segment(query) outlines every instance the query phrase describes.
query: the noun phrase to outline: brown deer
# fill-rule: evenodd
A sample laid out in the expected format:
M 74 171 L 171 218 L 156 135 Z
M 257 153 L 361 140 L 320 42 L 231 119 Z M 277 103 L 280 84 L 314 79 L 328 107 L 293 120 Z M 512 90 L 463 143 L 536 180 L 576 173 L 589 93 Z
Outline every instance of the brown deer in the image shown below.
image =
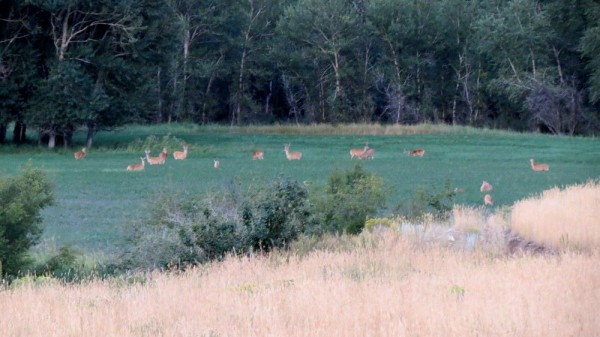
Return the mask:
M 174 159 L 179 160 L 184 160 L 187 158 L 188 150 L 188 144 L 183 144 L 183 151 L 176 151 L 173 153 Z
M 369 147 L 368 148 L 368 143 L 369 142 L 365 143 L 365 147 L 362 149 L 351 149 L 350 151 L 351 159 L 354 159 L 355 157 L 360 158 L 360 154 L 361 156 Z
M 532 159 L 534 158 L 530 159 L 531 167 L 533 171 L 549 171 L 549 165 L 545 163 L 536 163 L 534 159 Z
M 140 156 L 141 162 L 140 164 L 131 164 L 127 166 L 127 171 L 139 171 L 143 170 L 145 166 L 145 161 L 144 163 L 145 158 Z
M 484 197 L 484 204 L 487 205 L 491 205 L 489 206 L 493 205 L 493 200 L 491 195 L 490 194 L 486 194 Z
M 369 148 L 363 151 L 364 152 L 357 157 L 362 160 L 365 159 L 374 159 L 375 154 L 375 150 L 373 148 Z
M 86 147 L 83 147 L 81 150 L 74 153 L 74 158 L 77 160 L 82 159 L 86 157 Z
M 482 184 L 480 188 L 480 191 L 483 192 L 487 192 L 492 190 L 493 188 L 493 186 L 488 182 L 484 180 L 483 180 Z
M 425 149 L 421 149 L 416 149 L 405 152 L 410 156 L 417 156 L 421 157 L 424 156 L 425 152 Z
M 263 160 L 264 158 L 264 152 L 260 150 L 257 150 L 253 152 L 252 155 L 253 160 Z
M 168 152 L 166 148 L 163 148 L 163 150 L 160 155 L 160 156 L 162 159 L 161 165 L 162 163 L 163 165 L 166 161 L 167 156 L 168 158 Z
M 162 154 L 162 152 L 159 156 L 155 157 L 150 156 L 150 152 L 152 152 L 148 149 L 145 150 L 146 158 L 146 159 L 149 165 L 160 165 L 165 163 L 165 158 Z
M 285 144 L 284 147 L 284 151 L 288 160 L 300 160 L 302 157 L 302 153 L 300 152 L 289 152 L 290 144 Z

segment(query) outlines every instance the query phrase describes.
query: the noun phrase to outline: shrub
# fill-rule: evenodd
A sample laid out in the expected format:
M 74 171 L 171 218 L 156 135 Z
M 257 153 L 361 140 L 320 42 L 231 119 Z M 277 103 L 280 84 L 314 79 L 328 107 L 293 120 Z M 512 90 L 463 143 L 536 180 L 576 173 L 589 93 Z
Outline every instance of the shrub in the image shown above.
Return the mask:
M 191 196 L 179 193 L 161 195 L 151 206 L 152 210 L 149 218 L 137 223 L 132 226 L 127 250 L 122 260 L 126 268 L 183 268 L 200 263 L 222 258 L 229 253 L 249 252 L 256 249 L 269 250 L 275 247 L 284 247 L 302 232 L 310 216 L 307 193 L 303 186 L 297 182 L 289 179 L 279 178 L 265 188 L 253 188 L 244 193 L 237 183 L 230 183 L 219 191 L 197 196 Z
M 272 182 L 269 188 L 263 190 L 244 204 L 243 213 L 244 224 L 249 230 L 249 242 L 253 249 L 269 250 L 276 247 L 284 247 L 292 241 L 296 239 L 299 234 L 305 232 L 310 218 L 310 206 L 308 202 L 308 192 L 304 186 L 293 180 L 279 178 Z
M 40 213 L 42 209 L 53 204 L 54 200 L 52 186 L 42 171 L 27 164 L 19 176 L 0 179 L 0 263 L 2 276 L 14 276 L 28 268 L 32 264 L 28 254 L 29 249 L 38 242 L 43 230 L 40 225 L 42 221 Z
M 458 192 L 453 188 L 449 179 L 446 179 L 442 188 L 433 187 L 430 189 L 426 189 L 423 187 L 419 187 L 415 193 L 414 197 L 411 201 L 408 209 L 402 210 L 402 206 L 399 206 L 400 212 L 406 212 L 409 218 L 421 218 L 426 214 L 430 214 L 438 218 L 446 218 L 453 207 L 453 200 Z
M 353 170 L 342 173 L 336 170 L 330 176 L 324 193 L 315 195 L 315 222 L 320 226 L 315 228 L 317 232 L 331 232 L 356 234 L 362 231 L 367 217 L 375 215 L 378 209 L 382 208 L 385 204 L 385 197 L 383 191 L 383 183 L 381 178 L 364 170 L 361 164 L 357 163 Z

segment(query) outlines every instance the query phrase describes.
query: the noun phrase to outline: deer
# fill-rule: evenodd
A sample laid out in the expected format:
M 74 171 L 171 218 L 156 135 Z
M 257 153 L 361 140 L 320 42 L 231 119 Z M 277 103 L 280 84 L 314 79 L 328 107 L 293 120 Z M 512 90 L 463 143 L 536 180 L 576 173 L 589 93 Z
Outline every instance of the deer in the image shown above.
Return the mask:
M 362 151 L 364 152 L 357 157 L 362 160 L 363 159 L 373 159 L 375 155 L 375 151 L 373 148 L 369 148 L 364 151 Z
M 300 160 L 302 157 L 302 153 L 300 152 L 289 152 L 290 144 L 285 144 L 284 147 L 284 151 L 288 160 Z
M 369 147 L 368 148 L 368 143 L 369 142 L 365 143 L 365 147 L 362 149 L 351 149 L 350 151 L 351 159 L 354 159 L 355 157 L 360 158 L 360 154 L 361 155 L 366 151 L 367 151 Z
M 213 166 L 215 169 L 219 169 L 220 167 L 220 161 L 218 160 L 214 160 Z
M 82 159 L 86 157 L 86 147 L 83 147 L 81 150 L 74 153 L 74 158 L 77 160 Z
M 264 152 L 260 150 L 257 150 L 253 152 L 252 155 L 253 160 L 263 160 L 264 158 Z
M 483 192 L 487 192 L 492 190 L 493 188 L 493 186 L 488 182 L 484 180 L 483 180 L 482 184 L 480 188 L 480 191 Z
M 419 148 L 421 149 L 416 149 L 408 151 L 404 151 L 410 156 L 416 156 L 423 157 L 425 153 L 425 149 Z
M 491 205 L 489 206 L 493 205 L 493 200 L 491 195 L 490 194 L 486 194 L 484 197 L 484 204 L 487 205 Z
M 141 162 L 140 164 L 131 164 L 127 166 L 127 171 L 139 171 L 143 170 L 145 166 L 145 161 L 144 163 L 145 158 L 140 156 Z
M 183 146 L 183 151 L 175 151 L 173 154 L 174 159 L 177 160 L 184 160 L 187 158 L 188 150 L 188 144 L 183 143 L 185 144 L 181 145 Z
M 148 149 L 145 150 L 146 158 L 146 159 L 149 165 L 160 165 L 165 163 L 165 159 L 166 157 L 161 153 L 159 156 L 155 157 L 151 157 L 150 154 L 151 151 Z
M 549 171 L 549 165 L 545 163 L 536 163 L 536 161 L 532 158 L 531 160 L 530 158 L 531 167 L 533 171 Z
M 161 159 L 162 157 L 162 163 L 160 164 L 164 164 L 166 161 L 167 156 L 168 158 L 168 152 L 166 148 L 163 148 L 163 150 L 160 155 Z

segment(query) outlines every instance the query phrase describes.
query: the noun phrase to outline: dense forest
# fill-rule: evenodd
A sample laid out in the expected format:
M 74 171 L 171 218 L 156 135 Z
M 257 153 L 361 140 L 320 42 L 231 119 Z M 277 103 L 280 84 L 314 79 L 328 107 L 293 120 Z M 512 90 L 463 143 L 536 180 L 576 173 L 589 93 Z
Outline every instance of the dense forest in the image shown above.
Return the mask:
M 556 134 L 596 134 L 600 128 L 600 3 L 591 0 L 183 0 L 0 0 L 0 142 L 24 143 L 27 130 L 39 131 L 40 142 L 51 147 L 61 144 L 69 145 L 74 130 L 87 129 L 89 147 L 96 132 L 128 123 L 159 123 L 175 121 L 199 123 L 227 123 L 232 125 L 282 123 L 339 123 L 356 122 L 411 123 L 429 122 L 541 131 Z

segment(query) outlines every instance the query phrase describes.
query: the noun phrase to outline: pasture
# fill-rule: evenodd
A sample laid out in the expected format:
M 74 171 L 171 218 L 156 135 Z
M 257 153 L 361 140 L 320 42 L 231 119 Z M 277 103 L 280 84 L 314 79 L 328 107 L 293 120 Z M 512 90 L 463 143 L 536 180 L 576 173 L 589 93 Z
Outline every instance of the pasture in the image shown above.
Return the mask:
M 238 129 L 174 125 L 154 127 L 133 126 L 120 130 L 98 134 L 85 159 L 75 160 L 72 154 L 84 144 L 84 131 L 75 135 L 75 146 L 71 149 L 58 149 L 51 151 L 39 148 L 19 149 L 12 147 L 0 147 L 0 175 L 11 175 L 28 162 L 45 170 L 55 185 L 56 204 L 44 211 L 44 242 L 58 245 L 69 244 L 87 251 L 111 251 L 123 236 L 122 229 L 148 212 L 148 202 L 161 193 L 185 192 L 198 193 L 221 188 L 232 181 L 240 182 L 242 187 L 263 184 L 280 175 L 302 181 L 312 189 L 324 186 L 333 170 L 349 170 L 358 160 L 350 160 L 350 148 L 362 148 L 366 141 L 376 150 L 375 159 L 362 161 L 364 168 L 381 176 L 385 182 L 388 208 L 383 214 L 391 212 L 397 204 L 410 202 L 419 186 L 432 191 L 441 188 L 447 178 L 454 187 L 465 190 L 454 199 L 456 203 L 481 206 L 483 196 L 479 189 L 483 178 L 493 184 L 494 207 L 511 206 L 514 202 L 552 187 L 580 183 L 600 176 L 600 141 L 594 138 L 562 137 L 446 127 L 434 128 L 424 133 L 379 134 L 360 131 L 355 134 L 296 132 L 274 128 Z M 173 161 L 172 152 L 182 148 L 168 148 L 169 156 L 165 165 L 148 166 L 141 172 L 126 172 L 127 165 L 140 162 L 145 149 L 130 145 L 142 142 L 151 134 L 161 139 L 167 135 L 189 143 L 189 155 L 185 161 Z M 550 172 L 533 172 L 530 167 L 530 157 L 550 165 Z M 291 144 L 290 150 L 303 152 L 301 161 L 287 161 L 284 152 L 285 143 Z M 403 151 L 423 147 L 427 153 L 422 157 L 409 157 Z M 265 151 L 264 160 L 252 160 L 251 153 L 258 149 Z M 162 150 L 162 145 L 150 148 L 155 156 Z M 213 160 L 220 160 L 219 170 L 213 168 Z

